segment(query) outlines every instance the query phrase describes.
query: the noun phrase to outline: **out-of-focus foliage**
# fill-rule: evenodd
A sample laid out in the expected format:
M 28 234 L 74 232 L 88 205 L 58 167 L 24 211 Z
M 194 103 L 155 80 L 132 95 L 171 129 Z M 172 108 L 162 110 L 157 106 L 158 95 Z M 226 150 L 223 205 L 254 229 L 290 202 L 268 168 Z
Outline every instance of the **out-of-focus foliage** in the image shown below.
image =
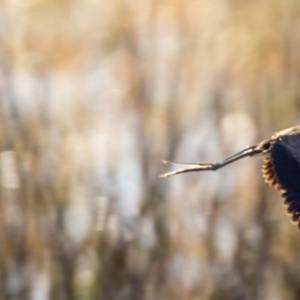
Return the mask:
M 261 160 L 246 159 L 216 173 L 189 174 L 161 180 L 158 175 L 171 169 L 160 162 L 162 158 L 190 161 L 208 161 L 220 159 L 281 129 L 299 124 L 300 96 L 300 2 L 296 0 L 248 0 L 163 0 L 76 0 L 5 0 L 0 3 L 0 268 L 0 299 L 52 299 L 149 299 L 220 300 L 231 299 L 300 299 L 300 234 L 287 217 L 279 195 L 263 183 L 260 173 Z

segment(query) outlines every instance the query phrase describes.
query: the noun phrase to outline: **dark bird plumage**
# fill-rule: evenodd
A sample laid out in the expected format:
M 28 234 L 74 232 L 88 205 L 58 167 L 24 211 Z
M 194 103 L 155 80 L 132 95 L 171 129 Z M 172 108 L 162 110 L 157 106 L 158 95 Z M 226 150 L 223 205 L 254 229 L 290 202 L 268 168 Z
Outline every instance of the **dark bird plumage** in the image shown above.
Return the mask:
M 265 155 L 262 171 L 263 176 L 266 182 L 282 193 L 282 197 L 284 198 L 284 202 L 287 207 L 287 213 L 291 216 L 292 222 L 300 228 L 300 126 L 296 126 L 279 132 L 273 135 L 271 138 L 267 139 L 256 145 L 250 146 L 220 162 L 214 163 L 181 163 L 169 161 L 163 161 L 164 163 L 190 165 L 191 167 L 160 175 L 160 177 L 167 177 L 181 173 L 201 171 L 212 170 L 217 170 L 235 161 L 248 156 Z

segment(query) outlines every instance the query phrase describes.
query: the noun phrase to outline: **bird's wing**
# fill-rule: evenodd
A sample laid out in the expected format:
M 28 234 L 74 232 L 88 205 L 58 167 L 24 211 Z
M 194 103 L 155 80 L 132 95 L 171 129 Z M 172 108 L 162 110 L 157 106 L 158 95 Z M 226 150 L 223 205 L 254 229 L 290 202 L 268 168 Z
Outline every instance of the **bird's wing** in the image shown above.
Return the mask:
M 300 229 L 300 164 L 298 159 L 300 159 L 300 155 L 296 153 L 296 149 L 300 150 L 300 134 L 293 134 L 291 135 L 283 136 L 274 141 L 270 150 L 270 156 L 275 176 L 280 188 L 283 192 L 282 196 L 284 197 L 287 208 L 288 214 L 291 215 L 293 223 L 297 223 Z
M 291 216 L 292 223 L 297 224 L 299 229 L 300 229 L 300 194 L 299 192 L 287 191 L 283 193 L 282 196 L 285 200 L 284 199 L 284 203 L 287 207 L 287 214 Z
M 270 157 L 266 157 L 264 160 L 264 163 L 262 167 L 262 174 L 265 181 L 265 182 L 274 187 L 278 190 L 280 191 L 281 189 L 280 185 L 277 180 L 276 176 L 274 172 L 274 169 L 272 161 Z
M 293 156 L 300 164 L 300 132 L 296 132 L 298 133 L 292 133 L 287 135 L 281 136 L 279 138 L 280 143 L 284 146 L 291 156 Z

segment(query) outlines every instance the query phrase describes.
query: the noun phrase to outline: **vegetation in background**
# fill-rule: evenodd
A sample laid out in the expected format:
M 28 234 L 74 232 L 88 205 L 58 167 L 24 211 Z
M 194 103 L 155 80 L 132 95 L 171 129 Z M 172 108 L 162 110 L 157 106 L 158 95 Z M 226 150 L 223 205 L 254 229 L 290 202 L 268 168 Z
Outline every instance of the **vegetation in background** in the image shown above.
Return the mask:
M 299 124 L 300 106 L 300 4 L 297 0 L 278 1 L 185 0 L 109 0 L 48 1 L 44 0 L 9 0 L 0 2 L 0 263 L 0 299 L 50 299 L 179 300 L 298 299 L 300 295 L 300 234 L 290 222 L 279 194 L 264 184 L 260 172 L 261 160 L 247 159 L 214 173 L 188 174 L 168 179 L 158 179 L 159 174 L 168 171 L 170 167 L 162 164 L 161 159 L 188 161 L 212 161 L 221 159 L 282 129 Z

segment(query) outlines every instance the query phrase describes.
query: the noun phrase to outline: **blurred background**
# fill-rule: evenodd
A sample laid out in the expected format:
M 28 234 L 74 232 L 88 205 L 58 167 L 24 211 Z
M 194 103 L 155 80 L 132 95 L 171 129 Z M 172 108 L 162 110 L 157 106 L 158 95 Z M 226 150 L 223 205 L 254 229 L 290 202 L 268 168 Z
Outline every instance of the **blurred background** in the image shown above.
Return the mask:
M 261 174 L 262 159 L 247 158 L 215 173 L 191 173 L 164 179 L 157 178 L 159 174 L 170 171 L 174 167 L 161 164 L 161 159 L 202 162 L 218 160 L 270 136 L 275 131 L 300 124 L 300 2 L 296 0 L 248 0 L 109 0 L 2 0 L 0 7 L 0 299 L 30 299 L 37 300 L 58 299 L 169 300 L 300 299 L 300 233 L 291 223 L 279 194 L 264 183 Z

